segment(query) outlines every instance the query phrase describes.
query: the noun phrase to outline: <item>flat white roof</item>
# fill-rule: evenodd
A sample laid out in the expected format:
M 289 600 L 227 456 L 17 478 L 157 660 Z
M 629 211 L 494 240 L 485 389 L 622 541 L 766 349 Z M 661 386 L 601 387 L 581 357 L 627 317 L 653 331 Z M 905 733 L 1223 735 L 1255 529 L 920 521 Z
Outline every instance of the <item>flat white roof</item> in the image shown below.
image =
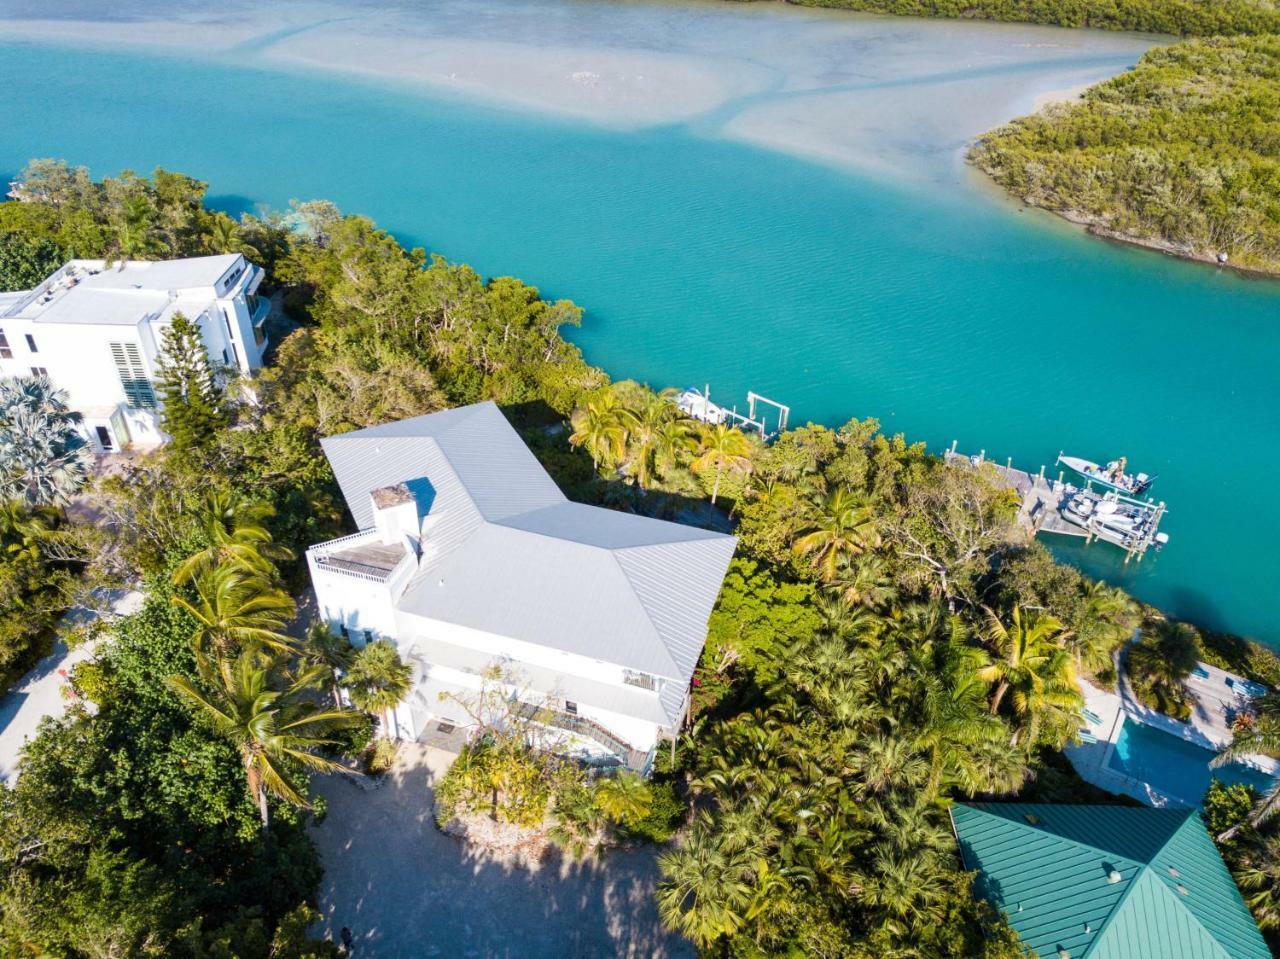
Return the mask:
M 187 309 L 199 314 L 213 297 L 215 284 L 242 258 L 238 253 L 164 261 L 129 261 L 108 266 L 101 260 L 72 260 L 32 290 L 21 294 L 7 294 L 0 301 L 0 318 L 20 318 L 42 323 L 105 325 L 134 325 L 162 311 L 172 302 L 181 300 Z
M 189 289 L 197 287 L 213 287 L 240 257 L 238 253 L 162 261 L 128 261 L 122 266 L 118 263 L 106 268 L 102 260 L 74 260 L 73 264 L 86 270 L 99 272 L 82 280 L 82 285 L 97 289 L 135 290 L 142 289 L 167 291 Z

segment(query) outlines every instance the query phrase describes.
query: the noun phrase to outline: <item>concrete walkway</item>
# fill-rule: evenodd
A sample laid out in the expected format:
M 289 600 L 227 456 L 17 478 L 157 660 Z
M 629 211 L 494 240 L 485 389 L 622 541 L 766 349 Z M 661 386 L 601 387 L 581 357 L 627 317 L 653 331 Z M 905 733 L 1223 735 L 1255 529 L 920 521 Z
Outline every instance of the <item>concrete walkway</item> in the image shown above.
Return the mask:
M 610 852 L 596 865 L 573 865 L 554 859 L 535 872 L 511 867 L 478 855 L 460 841 L 439 832 L 432 821 L 432 786 L 454 757 L 438 749 L 406 744 L 401 765 L 379 788 L 369 788 L 340 775 L 316 778 L 315 791 L 327 801 L 328 815 L 313 832 L 326 870 L 320 893 L 321 932 L 336 941 L 343 926 L 351 928 L 354 938 L 353 956 L 386 959 L 437 957 L 489 959 L 603 959 L 610 956 L 661 959 L 693 957 L 691 944 L 662 930 L 652 896 L 658 878 L 655 849 Z
M 68 706 L 63 691 L 73 666 L 91 656 L 93 644 L 89 643 L 70 651 L 61 639 L 55 641 L 54 652 L 44 658 L 0 700 L 0 784 L 9 784 L 17 775 L 21 750 L 26 741 L 34 736 L 41 720 L 48 716 L 62 716 Z M 137 609 L 141 605 L 142 593 L 121 592 L 109 598 L 112 616 L 124 615 Z M 77 610 L 67 615 L 69 620 L 82 620 L 91 614 L 86 610 Z

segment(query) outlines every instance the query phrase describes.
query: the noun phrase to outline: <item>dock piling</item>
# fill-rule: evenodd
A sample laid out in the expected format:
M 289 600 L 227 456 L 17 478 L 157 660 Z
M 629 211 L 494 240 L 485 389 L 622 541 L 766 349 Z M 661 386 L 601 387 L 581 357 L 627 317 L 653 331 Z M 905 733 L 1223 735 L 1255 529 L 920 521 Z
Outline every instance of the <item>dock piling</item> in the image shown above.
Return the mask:
M 1060 471 L 1056 481 L 1046 479 L 1047 465 L 1042 465 L 1037 473 L 1033 474 L 1014 468 L 1010 456 L 1004 466 L 996 466 L 996 476 L 1006 486 L 1016 491 L 1020 499 L 1018 522 L 1033 537 L 1041 531 L 1084 538 L 1086 545 L 1100 539 L 1125 551 L 1125 564 L 1136 557 L 1139 563 L 1152 544 L 1159 548 L 1167 539 L 1160 536 L 1159 527 L 1167 508 L 1164 503 L 1147 502 L 1115 492 L 1099 493 L 1088 482 L 1083 489 L 1066 483 L 1064 471 Z M 1124 505 L 1129 515 L 1136 520 L 1130 528 L 1115 523 L 1103 524 L 1096 513 L 1085 518 L 1076 512 L 1068 516 L 1070 503 L 1079 495 L 1096 504 L 1108 502 Z M 986 461 L 986 452 L 983 448 L 976 457 L 958 453 L 958 444 L 954 440 L 944 454 L 944 460 L 950 465 L 962 468 L 981 467 Z

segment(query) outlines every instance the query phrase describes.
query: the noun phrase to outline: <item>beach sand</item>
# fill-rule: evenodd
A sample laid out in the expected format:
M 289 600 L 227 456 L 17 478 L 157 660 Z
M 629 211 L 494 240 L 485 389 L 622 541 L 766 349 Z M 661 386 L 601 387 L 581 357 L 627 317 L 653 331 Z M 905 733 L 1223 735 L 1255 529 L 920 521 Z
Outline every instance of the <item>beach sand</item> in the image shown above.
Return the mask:
M 124 0 L 107 19 L 92 15 L 86 0 L 52 0 L 31 18 L 15 0 L 0 0 L 0 39 L 147 50 L 276 69 L 339 72 L 369 80 L 617 128 L 688 124 L 702 135 L 736 139 L 834 165 L 894 177 L 954 184 L 961 175 L 964 149 L 974 135 L 1128 68 L 1158 38 L 1010 24 L 892 18 L 762 4 L 736 4 L 707 0 L 466 0 L 424 0 L 412 6 L 362 0 L 340 4 L 311 0 L 287 0 L 266 6 L 231 0 L 213 12 L 191 0 L 177 0 L 159 12 L 144 0 Z

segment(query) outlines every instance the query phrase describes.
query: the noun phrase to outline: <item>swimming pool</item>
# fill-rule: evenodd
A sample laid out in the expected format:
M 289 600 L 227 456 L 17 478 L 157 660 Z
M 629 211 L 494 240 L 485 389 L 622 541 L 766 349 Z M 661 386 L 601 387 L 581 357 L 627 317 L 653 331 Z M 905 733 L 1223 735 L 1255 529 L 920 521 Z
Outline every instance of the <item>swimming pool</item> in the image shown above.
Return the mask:
M 1197 803 L 1201 800 L 1214 776 L 1228 783 L 1244 783 L 1263 793 L 1274 784 L 1274 778 L 1248 766 L 1233 764 L 1214 770 L 1208 766 L 1215 754 L 1208 750 L 1132 720 L 1125 720 L 1107 765 L 1114 771 L 1149 784 L 1158 791 L 1179 799 Z

